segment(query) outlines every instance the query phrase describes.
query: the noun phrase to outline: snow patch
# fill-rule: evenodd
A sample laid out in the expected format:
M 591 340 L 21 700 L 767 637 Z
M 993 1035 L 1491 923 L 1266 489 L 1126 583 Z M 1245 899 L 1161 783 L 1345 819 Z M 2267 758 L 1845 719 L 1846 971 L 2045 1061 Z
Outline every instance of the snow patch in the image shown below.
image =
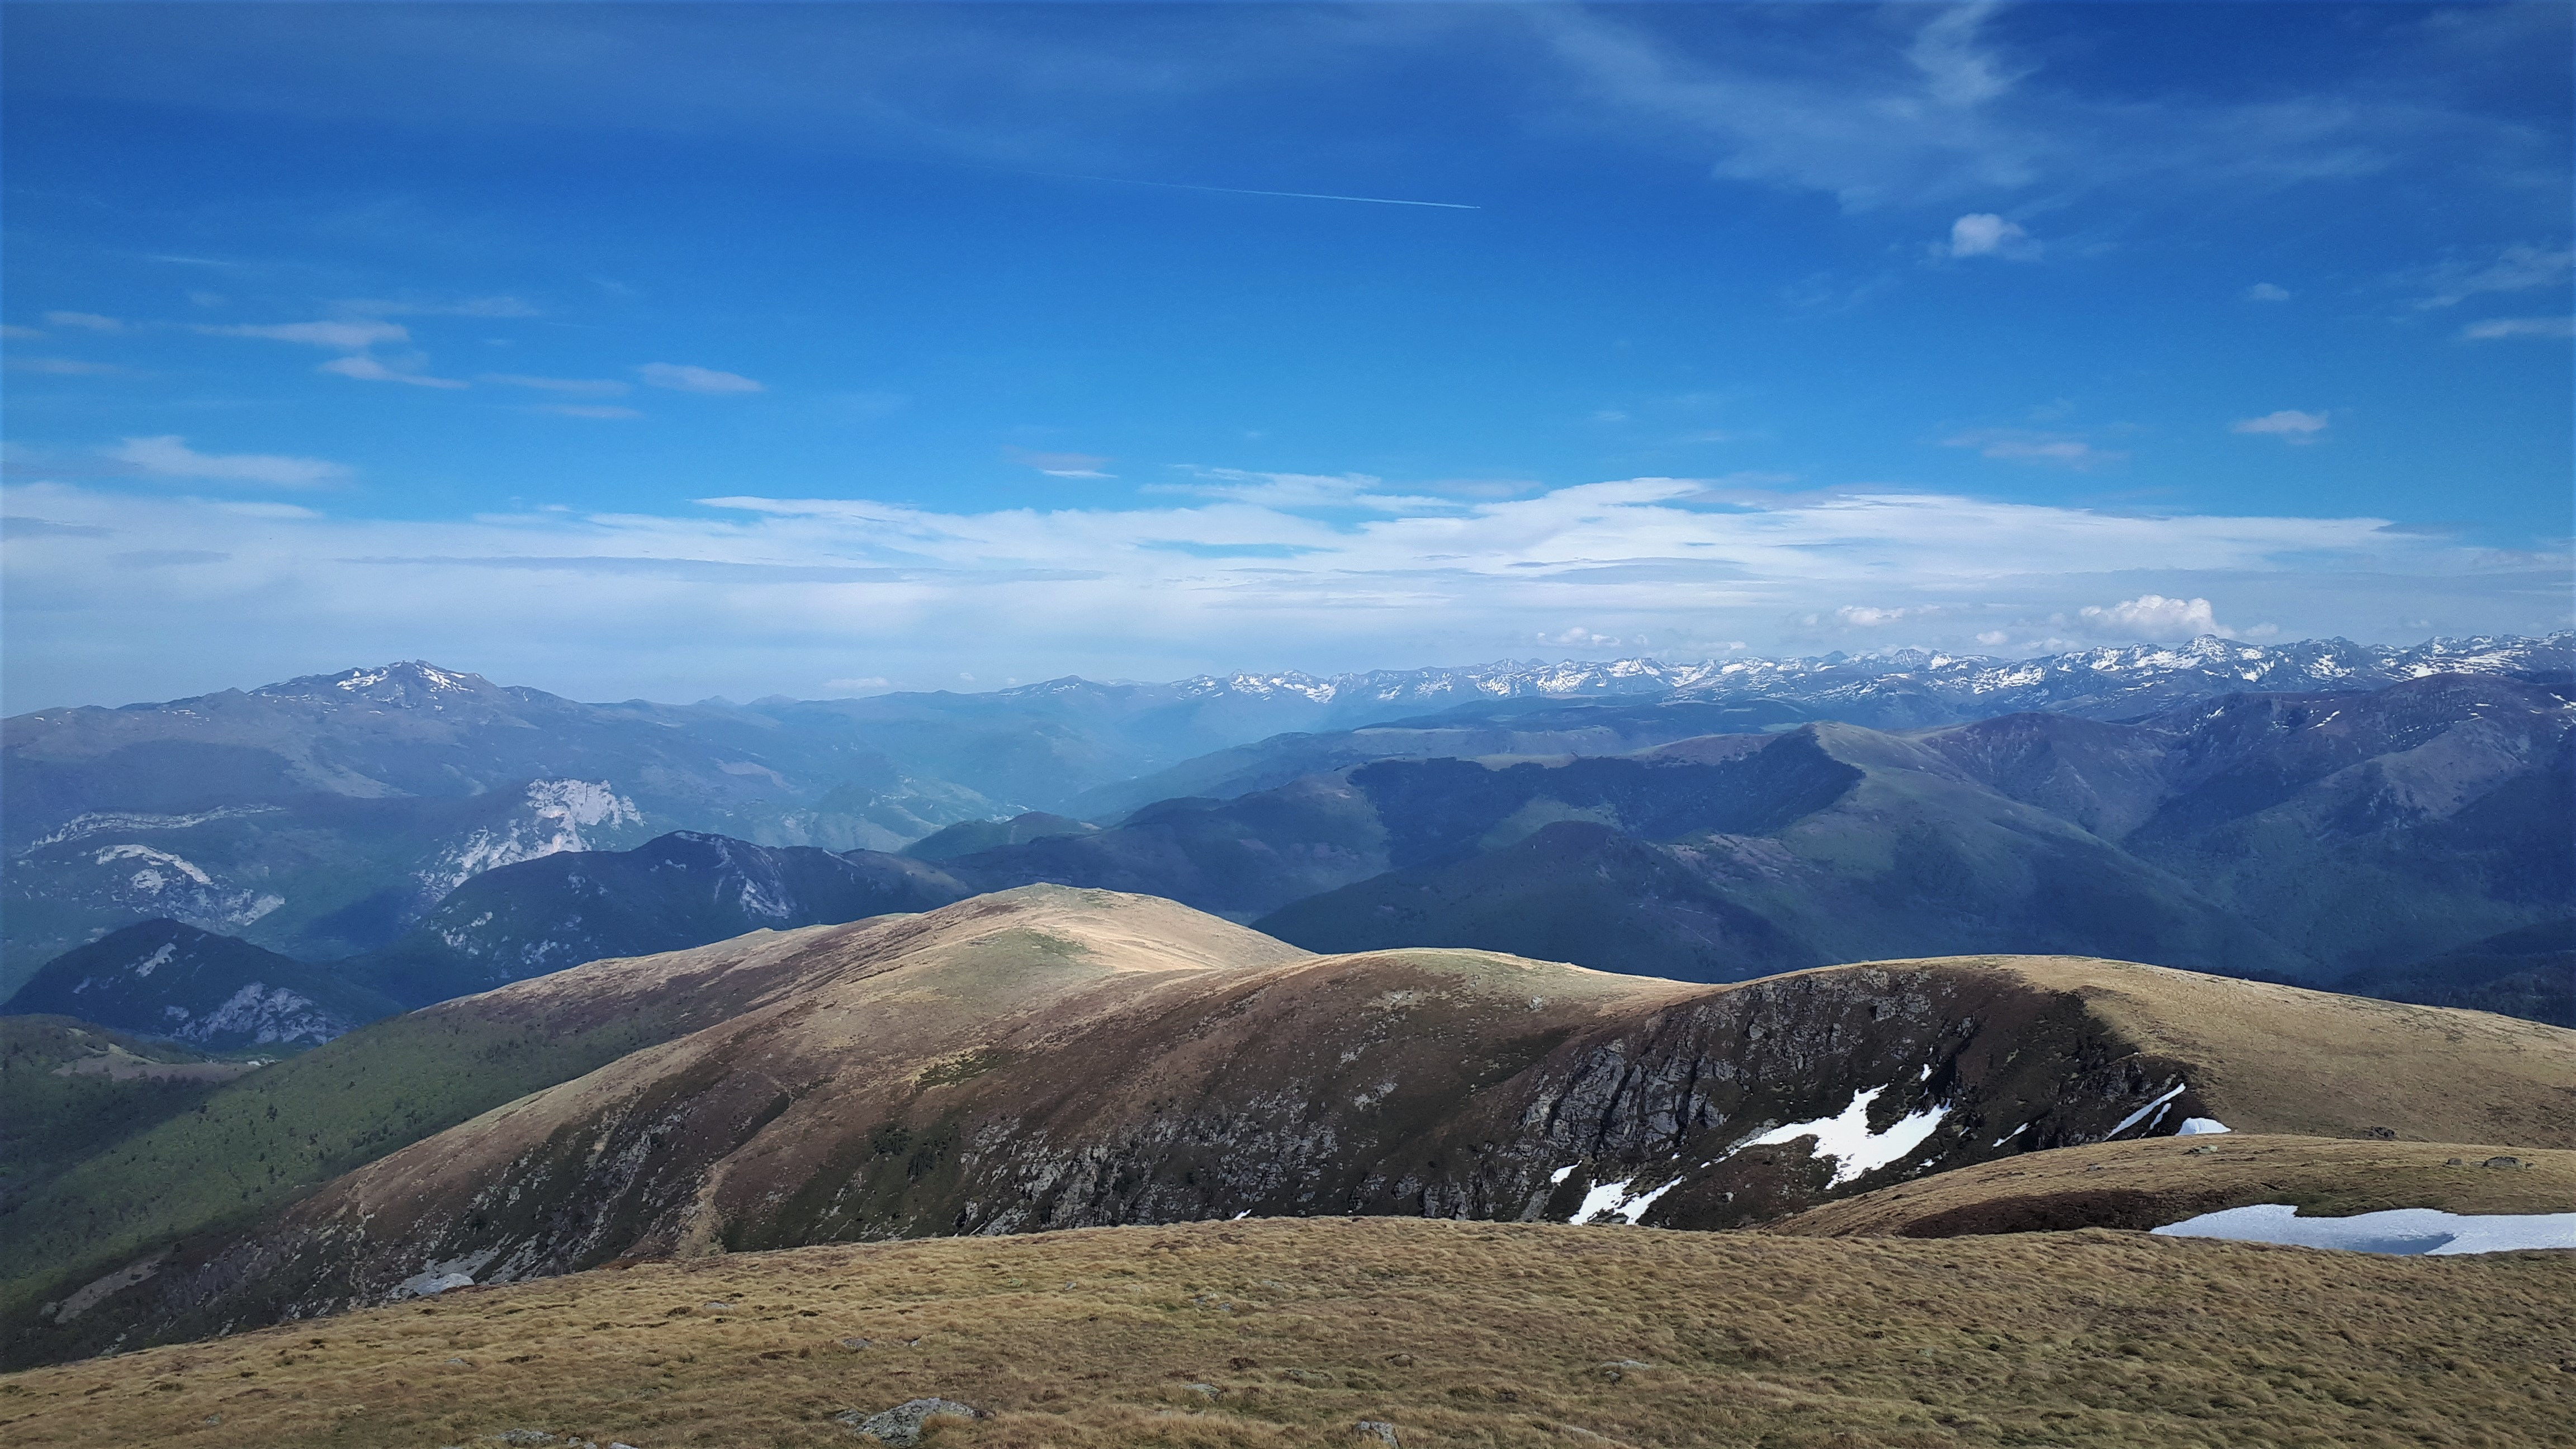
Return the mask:
M 164 942 L 148 957 L 133 963 L 132 972 L 138 978 L 148 978 L 161 966 L 167 963 L 176 953 L 176 942 Z
M 1679 1184 L 1679 1178 L 1642 1193 L 1633 1192 L 1629 1181 L 1597 1184 L 1589 1190 L 1569 1221 L 1578 1224 L 1597 1222 L 1633 1224 L 1663 1195 Z
M 2186 1083 L 2177 1082 L 2173 1087 L 2125 1117 L 2106 1134 L 2103 1140 L 2107 1141 L 2117 1137 L 2153 1114 L 2160 1118 L 2162 1114 L 2158 1109 L 2163 1108 L 2188 1088 Z
M 1552 1187 L 1560 1185 L 1577 1169 L 1579 1163 L 1566 1165 L 1557 1169 L 1550 1174 L 1548 1181 Z
M 582 830 L 642 825 L 644 817 L 632 801 L 616 794 L 609 783 L 566 779 L 532 781 L 524 795 L 529 817 L 511 822 L 504 831 L 479 830 L 445 853 L 418 877 L 433 895 L 442 896 L 476 874 L 506 865 L 565 851 L 581 851 L 594 848 Z
M 2576 1249 L 2576 1213 L 2513 1215 L 2466 1215 L 2421 1208 L 2387 1210 L 2344 1217 L 2301 1218 L 2295 1205 L 2261 1204 L 2209 1213 L 2150 1230 L 2157 1236 L 2207 1238 L 2400 1255 L 2456 1255 L 2532 1249 Z
M 96 864 L 106 866 L 121 860 L 138 859 L 172 870 L 201 886 L 212 886 L 211 878 L 199 867 L 175 855 L 138 844 L 129 843 L 107 847 L 97 852 L 94 858 Z M 146 889 L 158 889 L 162 876 L 148 869 L 135 877 L 139 887 L 145 874 L 154 876 L 156 884 Z
M 1900 1119 L 1883 1132 L 1871 1133 L 1866 1122 L 1871 1104 L 1889 1089 L 1881 1086 L 1856 1093 L 1848 1106 L 1835 1117 L 1787 1124 L 1746 1141 L 1725 1155 L 1729 1156 L 1751 1146 L 1785 1144 L 1810 1135 L 1816 1139 L 1815 1156 L 1835 1158 L 1836 1167 L 1828 1186 L 1841 1186 L 1873 1170 L 1897 1162 L 1918 1148 L 1938 1127 L 1950 1110 L 1950 1103 L 1933 1104 Z
M 2231 1132 L 2229 1127 L 2216 1119 L 2199 1117 L 2187 1117 L 2177 1129 L 2174 1135 L 2181 1136 L 2224 1134 Z

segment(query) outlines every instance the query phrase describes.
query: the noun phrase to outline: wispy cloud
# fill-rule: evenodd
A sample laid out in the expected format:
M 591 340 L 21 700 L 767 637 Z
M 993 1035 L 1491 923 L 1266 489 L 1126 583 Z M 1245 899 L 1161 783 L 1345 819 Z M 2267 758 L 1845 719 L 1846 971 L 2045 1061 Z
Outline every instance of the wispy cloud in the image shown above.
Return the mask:
M 488 373 L 479 375 L 477 380 L 486 383 L 568 395 L 593 396 L 619 396 L 631 391 L 629 383 L 614 379 L 561 378 L 515 374 Z
M 320 371 L 361 381 L 391 382 L 444 390 L 462 389 L 471 385 L 462 380 L 428 375 L 415 370 L 421 360 L 417 358 L 396 359 L 402 366 L 388 365 L 387 361 L 371 355 L 358 354 L 335 359 L 320 366 Z
M 644 416 L 639 410 L 625 406 L 590 404 L 535 404 L 527 406 L 526 411 L 587 420 L 632 420 Z
M 536 317 L 543 315 L 538 308 L 514 296 L 495 295 L 482 297 L 435 299 L 414 297 L 345 299 L 334 304 L 335 310 L 367 316 L 413 315 L 495 319 Z
M 1964 432 L 1943 440 L 1943 446 L 1977 449 L 1983 457 L 2019 463 L 2050 465 L 2085 471 L 2126 460 L 2130 455 L 2125 451 L 2100 448 L 2073 434 L 2009 429 L 1981 429 Z
M 111 333 L 125 331 L 128 325 L 121 319 L 99 314 L 75 311 L 50 311 L 45 314 L 45 321 L 52 326 Z
M 2275 436 L 2295 445 L 2316 442 L 2330 426 L 2330 414 L 2320 411 L 2280 410 L 2262 416 L 2240 420 L 2231 425 L 2230 432 L 2238 434 Z
M 1718 178 L 1826 193 L 1852 213 L 2044 193 L 2052 198 L 2152 185 L 2201 193 L 2369 175 L 2408 155 L 2482 139 L 2497 154 L 2531 149 L 2515 128 L 2398 99 L 2315 93 L 2247 101 L 2113 95 L 2051 80 L 2038 49 L 2019 49 L 1999 34 L 2002 6 L 1975 4 L 1894 10 L 1886 24 L 1849 24 L 1849 11 L 1821 10 L 1812 24 L 1658 26 L 1647 11 L 1531 7 L 1520 15 L 1539 31 L 1600 121 L 1662 148 L 1703 155 Z
M 191 324 L 191 330 L 210 335 L 265 339 L 346 351 L 360 351 L 380 344 L 407 341 L 410 333 L 400 324 L 369 320 L 329 319 L 316 321 L 272 324 Z
M 1034 469 L 1047 476 L 1083 480 L 1107 480 L 1117 476 L 1100 470 L 1102 465 L 1112 460 L 1108 456 L 1069 452 L 1041 452 L 1007 445 L 1002 451 L 1005 459 Z
M 14 324 L 0 325 L 0 339 L 15 340 L 32 340 L 41 339 L 49 335 L 40 329 Z
M 2259 282 L 2246 289 L 2244 296 L 2247 301 L 2264 302 L 2286 302 L 2292 299 L 2293 294 L 2287 289 L 2271 282 Z
M 2481 255 L 2455 257 L 2401 276 L 2401 283 L 2423 288 L 2425 293 L 2412 304 L 2419 310 L 2446 308 L 2482 294 L 2515 292 L 2567 284 L 2576 265 L 2576 250 L 2544 248 L 2515 243 Z
M 2576 317 L 2527 317 L 2490 319 L 2465 326 L 2459 335 L 2462 340 L 2483 341 L 2523 338 L 2551 340 L 2565 340 L 2576 336 Z
M 353 471 L 344 465 L 316 458 L 260 454 L 205 454 L 188 447 L 183 436 L 128 437 L 107 451 L 108 456 L 143 474 L 165 478 L 253 484 L 276 487 L 305 488 L 328 486 L 349 481 Z
M 43 375 L 66 376 L 107 376 L 127 373 L 129 369 L 115 364 L 57 357 L 10 357 L 7 364 L 11 370 Z
M 765 392 L 765 385 L 746 376 L 698 366 L 657 362 L 640 365 L 634 369 L 645 384 L 653 387 L 694 393 L 723 395 Z

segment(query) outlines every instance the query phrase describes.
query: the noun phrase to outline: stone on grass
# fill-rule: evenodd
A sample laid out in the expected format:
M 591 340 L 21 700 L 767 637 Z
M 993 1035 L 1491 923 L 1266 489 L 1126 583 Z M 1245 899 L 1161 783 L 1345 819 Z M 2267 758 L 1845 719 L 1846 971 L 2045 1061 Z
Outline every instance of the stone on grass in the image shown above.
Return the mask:
M 959 1401 L 925 1396 L 864 1417 L 854 1410 L 835 1416 L 837 1420 L 861 1435 L 889 1445 L 910 1446 L 919 1442 L 927 1420 L 937 1417 L 977 1418 L 979 1411 Z
M 1360 1420 L 1355 1426 L 1355 1432 L 1359 1437 L 1387 1445 L 1397 1445 L 1399 1441 L 1396 1428 L 1391 1422 L 1375 1420 Z

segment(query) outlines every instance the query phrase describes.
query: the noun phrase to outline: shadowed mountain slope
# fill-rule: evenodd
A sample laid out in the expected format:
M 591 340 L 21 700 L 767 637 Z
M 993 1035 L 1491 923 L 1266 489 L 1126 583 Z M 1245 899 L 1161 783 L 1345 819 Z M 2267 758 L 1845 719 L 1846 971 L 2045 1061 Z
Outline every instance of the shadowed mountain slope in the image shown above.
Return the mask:
M 837 854 L 810 847 L 763 847 L 725 837 L 673 832 L 632 850 L 553 854 L 487 871 L 463 883 L 404 938 L 378 952 L 332 965 L 335 972 L 412 1005 L 428 1004 L 597 959 L 684 949 L 758 930 L 845 922 L 872 916 L 931 909 L 965 897 L 967 889 L 934 866 L 901 856 L 861 850 Z
M 1346 775 L 1388 818 L 1405 820 L 1415 865 L 1387 850 L 1391 873 L 1354 881 L 1259 918 L 1263 929 L 1320 950 L 1442 944 L 1565 956 L 1584 963 L 1728 980 L 1791 963 L 1969 951 L 2073 951 L 2248 975 L 2326 981 L 2381 962 L 2410 960 L 2564 914 L 2566 881 L 2576 877 L 2576 744 L 2569 703 L 2555 688 L 2440 675 L 2373 693 L 2232 697 L 2133 725 L 2027 713 L 1910 737 L 1821 723 L 1777 737 L 1696 739 L 1624 757 L 1559 763 L 1380 762 Z M 1766 776 L 1813 779 L 1813 794 L 1729 795 Z M 1579 776 L 1622 768 L 1636 781 L 1624 797 Z M 1496 799 L 1520 801 L 1516 815 L 1477 837 Z M 1554 820 L 1560 822 L 1546 843 L 1521 844 L 1526 828 Z
M 2491 1011 L 2576 1028 L 2576 916 L 2499 934 L 2463 948 L 2426 959 L 2363 971 L 2337 984 L 2340 990 L 2421 1004 Z
M 108 1234 L 85 1228 L 14 1264 L 7 1319 L 13 1360 L 375 1302 L 457 1274 L 487 1281 L 560 1273 L 626 1257 L 844 1240 L 1269 1214 L 1381 1214 L 1534 1220 L 1609 1215 L 1698 1228 L 1756 1221 L 1895 1180 L 2030 1150 L 2171 1130 L 2186 1116 L 2216 1117 L 2242 1130 L 2569 1146 L 2576 1036 L 2541 1026 L 2100 961 L 2015 957 L 1874 963 L 1712 988 L 1474 952 L 1412 950 L 1320 958 L 1163 900 L 1035 886 L 920 915 L 763 936 L 663 957 L 593 963 L 386 1024 L 430 1042 L 475 1023 L 517 1023 L 523 1039 L 584 1021 L 672 1015 L 672 1001 L 731 1008 L 346 1174 L 246 1230 L 163 1217 Z M 42 1301 L 142 1261 L 152 1270 L 68 1324 L 38 1312 Z M 289 1122 L 308 1108 L 293 1092 L 268 1099 Z
M 57 957 L 6 1002 L 0 1013 L 67 1015 L 125 1032 L 160 1037 L 214 1051 L 310 1047 L 401 1009 L 388 997 L 353 984 L 329 967 L 310 966 L 238 940 L 169 920 L 151 920 L 120 930 Z

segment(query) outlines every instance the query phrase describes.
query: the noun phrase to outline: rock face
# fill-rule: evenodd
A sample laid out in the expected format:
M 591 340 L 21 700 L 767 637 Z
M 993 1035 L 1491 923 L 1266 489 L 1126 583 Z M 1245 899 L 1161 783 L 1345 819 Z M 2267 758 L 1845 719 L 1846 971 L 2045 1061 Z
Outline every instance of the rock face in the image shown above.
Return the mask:
M 2576 1060 L 2576 1035 L 2534 1025 L 2078 958 L 1974 958 L 1827 968 L 1730 987 L 1697 986 L 1462 950 L 1316 956 L 1164 900 L 1031 886 L 909 917 L 760 937 L 669 957 L 599 962 L 406 1018 L 406 1029 L 463 1034 L 477 1012 L 507 1017 L 522 1036 L 564 1013 L 648 1018 L 664 994 L 714 1016 L 342 1176 L 249 1230 L 190 1234 L 155 1276 L 71 1324 L 11 1323 L 14 1359 L 76 1353 L 119 1332 L 157 1339 L 383 1301 L 426 1272 L 500 1283 L 645 1256 L 905 1237 L 1235 1217 L 1364 1214 L 1717 1227 L 1754 1222 L 1935 1171 L 2042 1148 L 2171 1133 L 2190 1117 L 2239 1128 L 2361 1138 L 2386 1125 L 2418 1140 L 2576 1143 L 2557 1095 Z

